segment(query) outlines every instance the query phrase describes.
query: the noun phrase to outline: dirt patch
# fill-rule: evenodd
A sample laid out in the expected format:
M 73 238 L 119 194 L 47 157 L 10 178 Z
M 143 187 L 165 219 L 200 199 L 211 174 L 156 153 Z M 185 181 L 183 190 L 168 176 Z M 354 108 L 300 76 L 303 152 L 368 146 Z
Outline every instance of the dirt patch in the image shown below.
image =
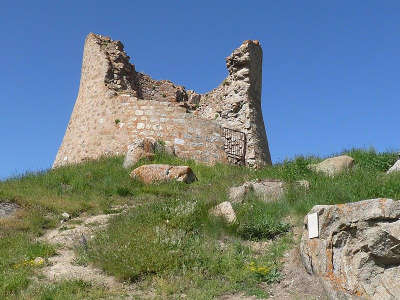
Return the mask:
M 317 300 L 326 300 L 328 299 L 318 279 L 308 274 L 302 264 L 300 257 L 298 246 L 294 247 L 296 248 L 290 250 L 285 256 L 284 261 L 284 266 L 282 272 L 283 277 L 282 281 L 271 286 L 269 292 L 271 296 L 269 299 L 278 300 L 292 300 L 296 299 L 303 300 L 309 300 L 313 299 Z
M 234 295 L 225 295 L 217 299 L 222 300 L 255 300 L 259 299 L 255 296 L 246 296 L 242 294 L 238 294 Z
M 84 280 L 107 288 L 111 291 L 118 292 L 122 298 L 127 299 L 138 297 L 141 299 L 152 298 L 148 295 L 144 295 L 136 289 L 134 285 L 121 282 L 115 278 L 106 274 L 101 270 L 91 265 L 79 265 L 75 262 L 77 258 L 74 251 L 74 247 L 85 245 L 87 241 L 94 237 L 94 233 L 106 226 L 111 218 L 120 213 L 112 213 L 114 214 L 101 215 L 86 217 L 79 217 L 63 223 L 57 228 L 47 231 L 40 239 L 40 240 L 57 246 L 57 255 L 49 258 L 49 264 L 42 269 L 44 275 L 49 281 L 71 280 Z
M 59 227 L 48 231 L 45 234 L 41 239 L 42 240 L 49 243 L 54 245 L 58 245 L 63 248 L 71 248 L 79 243 L 83 239 L 82 234 L 86 238 L 92 238 L 95 231 L 105 227 L 108 223 L 111 217 L 118 215 L 119 214 L 107 214 L 103 215 L 100 215 L 88 217 L 84 217 L 76 218 L 70 221 L 62 223 Z
M 321 284 L 317 278 L 308 274 L 305 269 L 301 261 L 298 243 L 295 244 L 297 245 L 286 253 L 283 259 L 282 280 L 278 283 L 274 284 L 268 288 L 271 300 L 313 300 L 326 300 L 330 299 L 327 297 Z M 299 240 L 302 232 L 302 227 L 295 227 L 293 231 L 295 240 Z
M 43 268 L 43 273 L 48 279 L 56 281 L 64 279 L 79 279 L 93 282 L 104 285 L 110 288 L 123 288 L 122 284 L 118 282 L 112 277 L 105 275 L 102 271 L 91 266 L 80 266 L 73 262 L 76 259 L 73 248 L 82 243 L 88 238 L 92 238 L 95 230 L 97 230 L 105 226 L 110 218 L 116 214 L 112 214 L 108 215 L 101 215 L 85 218 L 74 219 L 82 224 L 69 223 L 69 222 L 64 223 L 58 228 L 48 231 L 41 239 L 41 240 L 57 246 L 57 255 L 52 257 L 49 259 L 50 265 Z M 96 226 L 90 225 L 91 224 L 96 224 Z

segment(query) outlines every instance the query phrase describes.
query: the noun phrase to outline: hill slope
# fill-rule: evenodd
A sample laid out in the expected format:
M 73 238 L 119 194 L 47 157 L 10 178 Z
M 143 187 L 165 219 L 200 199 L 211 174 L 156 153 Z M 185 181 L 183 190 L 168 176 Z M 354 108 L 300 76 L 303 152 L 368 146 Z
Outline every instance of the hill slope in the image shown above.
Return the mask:
M 86 244 L 72 248 L 75 252 L 77 265 L 85 266 L 92 265 L 141 292 L 143 297 L 166 299 L 185 296 L 189 299 L 211 299 L 230 294 L 254 295 L 266 299 L 271 284 L 282 280 L 282 258 L 285 252 L 298 243 L 292 231 L 315 204 L 343 203 L 381 197 L 400 199 L 400 174 L 387 175 L 383 173 L 397 160 L 395 153 L 377 153 L 373 151 L 352 150 L 344 152 L 355 159 L 356 165 L 352 171 L 330 178 L 315 173 L 306 168 L 307 164 L 320 159 L 300 157 L 271 167 L 258 170 L 222 165 L 210 167 L 171 157 L 161 153 L 156 156 L 154 163 L 186 164 L 191 166 L 199 180 L 193 184 L 173 183 L 146 185 L 130 179 L 128 171 L 122 168 L 122 157 L 112 157 L 10 179 L 0 183 L 0 202 L 15 202 L 21 207 L 13 217 L 0 219 L 0 299 L 93 299 L 129 296 L 129 292 L 101 287 L 94 283 L 80 280 L 62 280 L 52 286 L 42 274 L 42 268 L 49 263 L 49 258 L 59 251 L 58 247 L 37 239 L 50 229 L 68 230 L 80 224 L 79 217 L 117 212 L 119 208 L 126 208 L 123 212 L 111 218 L 109 225 L 95 234 Z M 308 192 L 290 187 L 284 198 L 274 203 L 264 203 L 254 195 L 249 195 L 244 203 L 233 205 L 239 220 L 232 226 L 219 219 L 210 217 L 207 211 L 217 204 L 227 200 L 227 191 L 229 187 L 254 179 L 280 178 L 289 183 L 303 179 L 309 180 L 311 188 Z M 59 226 L 62 212 L 67 212 L 72 216 L 71 220 Z M 45 259 L 43 264 L 33 262 L 38 256 Z M 143 160 L 139 164 L 148 163 Z

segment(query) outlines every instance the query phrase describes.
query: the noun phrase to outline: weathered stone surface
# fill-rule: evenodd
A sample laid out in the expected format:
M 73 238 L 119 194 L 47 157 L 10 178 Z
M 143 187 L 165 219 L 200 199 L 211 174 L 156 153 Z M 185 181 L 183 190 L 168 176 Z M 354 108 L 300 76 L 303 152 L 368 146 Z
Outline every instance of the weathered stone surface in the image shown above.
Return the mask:
M 228 201 L 226 201 L 221 203 L 212 209 L 210 210 L 210 214 L 217 217 L 221 217 L 224 218 L 225 221 L 229 223 L 232 223 L 236 221 L 236 215 L 234 211 L 230 202 Z
M 308 165 L 309 168 L 317 172 L 321 172 L 329 176 L 333 176 L 350 169 L 354 166 L 354 159 L 349 156 L 345 155 L 340 155 L 342 156 L 332 157 L 334 158 L 329 158 L 317 164 L 312 164 Z
M 129 168 L 133 166 L 142 158 L 152 158 L 154 155 L 156 148 L 156 140 L 152 138 L 142 138 L 135 140 L 133 143 L 128 146 L 128 151 L 127 151 L 123 165 L 124 168 Z
M 19 207 L 20 206 L 15 203 L 7 202 L 0 202 L 0 218 L 2 218 L 10 216 L 14 214 Z
M 245 159 L 246 165 L 256 167 L 271 164 L 271 158 L 263 118 L 261 106 L 262 78 L 262 49 L 258 40 L 248 40 L 243 42 L 241 46 L 233 51 L 231 55 L 226 58 L 226 64 L 229 74 L 227 78 L 214 90 L 206 94 L 201 96 L 199 108 L 194 113 L 204 118 L 211 120 L 216 119 L 222 126 L 240 131 L 245 133 L 247 138 Z M 236 163 L 236 157 L 229 157 L 231 162 Z
M 254 182 L 252 185 L 255 193 L 263 200 L 267 202 L 274 201 L 280 198 L 284 194 L 285 190 L 285 184 L 283 181 L 271 179 L 266 179 L 268 180 L 257 181 L 259 182 Z
M 289 185 L 283 181 L 275 179 L 266 179 L 257 181 L 247 182 L 240 186 L 236 187 L 231 187 L 229 191 L 229 198 L 233 203 L 242 201 L 246 194 L 252 191 L 264 201 L 267 202 L 275 201 L 282 197 Z M 295 182 L 296 185 L 300 187 L 305 189 L 309 189 L 309 182 L 306 180 L 300 180 Z
M 187 166 L 174 166 L 163 164 L 151 164 L 141 166 L 133 170 L 130 175 L 132 179 L 137 179 L 143 182 L 148 184 L 152 183 L 170 181 L 174 180 L 180 182 L 191 183 L 197 179 L 191 168 Z
M 158 101 L 163 102 L 188 102 L 188 95 L 185 88 L 182 86 L 178 86 L 168 80 L 160 80 L 160 81 L 152 79 L 151 77 L 145 74 L 137 72 L 136 74 L 137 92 L 138 98 L 142 99 Z
M 372 199 L 353 203 L 334 205 L 318 205 L 313 207 L 310 213 L 318 213 L 319 219 L 319 238 L 308 239 L 307 222 L 307 215 L 305 219 L 305 229 L 301 238 L 300 250 L 303 263 L 308 272 L 319 277 L 331 299 L 400 299 L 400 286 L 399 282 L 400 270 L 400 202 L 389 199 Z
M 262 51 L 258 41 L 246 41 L 227 58 L 228 78 L 216 89 L 204 95 L 186 89 L 167 80 L 154 80 L 149 76 L 136 71 L 120 41 L 114 41 L 108 37 L 90 33 L 87 37 L 85 43 L 79 92 L 72 115 L 67 127 L 64 138 L 56 157 L 53 167 L 80 162 L 87 159 L 95 159 L 105 155 L 120 155 L 128 152 L 128 146 L 138 139 L 151 138 L 163 141 L 178 157 L 187 158 L 211 165 L 220 162 L 242 163 L 244 160 L 236 160 L 229 156 L 226 145 L 227 141 L 223 134 L 222 127 L 238 130 L 246 134 L 245 164 L 251 166 L 256 166 L 271 163 L 261 109 Z
M 397 160 L 393 166 L 387 171 L 387 174 L 390 174 L 391 173 L 400 171 L 400 159 L 398 160 Z
M 247 182 L 243 184 L 243 185 L 235 187 L 231 187 L 229 190 L 229 198 L 233 203 L 239 202 L 245 197 L 248 192 L 253 191 L 253 186 L 252 182 Z
M 187 92 L 188 98 L 187 104 L 188 104 L 189 109 L 194 110 L 196 110 L 199 105 L 201 97 L 201 95 L 192 90 L 188 90 Z
M 61 215 L 62 221 L 68 221 L 71 217 L 67 212 L 63 212 Z

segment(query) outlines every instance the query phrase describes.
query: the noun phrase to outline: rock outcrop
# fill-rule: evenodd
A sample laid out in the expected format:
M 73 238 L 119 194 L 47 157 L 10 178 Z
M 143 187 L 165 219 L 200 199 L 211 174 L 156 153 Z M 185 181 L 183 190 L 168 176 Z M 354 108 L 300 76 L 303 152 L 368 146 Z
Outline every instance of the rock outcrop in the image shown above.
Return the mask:
M 159 182 L 176 181 L 180 182 L 191 183 L 197 179 L 191 168 L 187 166 L 174 166 L 163 164 L 152 164 L 141 166 L 133 170 L 130 175 L 131 178 L 139 180 L 147 184 L 155 183 Z
M 305 229 L 302 236 L 300 250 L 304 266 L 309 273 L 319 277 L 331 299 L 378 299 L 383 300 L 400 299 L 400 202 L 389 199 L 372 199 L 353 203 L 333 205 L 316 205 L 309 213 L 317 213 L 319 220 L 319 238 L 308 239 L 307 222 L 307 216 L 305 220 Z
M 317 164 L 311 164 L 307 167 L 312 170 L 323 173 L 329 176 L 334 176 L 346 170 L 351 170 L 354 165 L 354 159 L 349 156 L 345 155 L 335 157 L 326 159 L 323 161 Z
M 275 201 L 279 199 L 283 196 L 289 185 L 283 181 L 275 179 L 265 179 L 256 181 L 247 182 L 240 186 L 236 187 L 231 187 L 229 191 L 229 199 L 233 202 L 241 202 L 249 192 L 254 192 L 261 199 L 266 202 L 270 202 Z M 298 187 L 305 189 L 309 189 L 309 182 L 306 180 L 300 180 L 293 183 Z
M 64 138 L 56 157 L 53 167 L 74 163 L 78 163 L 86 159 L 95 159 L 104 155 L 116 155 L 125 154 L 128 150 L 128 146 L 140 139 L 147 138 L 164 141 L 166 145 L 174 149 L 178 157 L 193 159 L 199 162 L 210 164 L 218 162 L 240 164 L 256 167 L 271 163 L 270 156 L 261 107 L 262 51 L 258 41 L 246 41 L 226 59 L 229 75 L 219 87 L 209 93 L 202 95 L 166 80 L 156 80 L 145 74 L 136 71 L 134 64 L 130 63 L 130 57 L 125 53 L 123 44 L 108 37 L 91 33 L 86 37 L 83 59 L 79 92 Z M 245 136 L 240 141 L 225 135 L 226 129 L 238 131 Z

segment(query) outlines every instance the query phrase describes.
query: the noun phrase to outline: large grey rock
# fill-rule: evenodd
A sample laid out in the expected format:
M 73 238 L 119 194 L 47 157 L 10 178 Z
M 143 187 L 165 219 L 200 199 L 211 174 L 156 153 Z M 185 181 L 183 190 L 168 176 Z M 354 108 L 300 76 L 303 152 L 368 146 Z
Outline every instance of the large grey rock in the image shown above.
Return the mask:
M 275 179 L 265 179 L 262 180 L 247 182 L 240 186 L 235 187 L 231 187 L 229 191 L 229 199 L 234 203 L 241 202 L 248 193 L 252 191 L 265 202 L 270 202 L 275 201 L 282 197 L 288 188 L 288 184 L 283 181 Z M 306 180 L 301 180 L 294 182 L 297 186 L 305 189 L 309 189 L 309 182 Z
M 307 216 L 305 220 L 305 229 L 302 236 L 300 247 L 301 258 L 308 273 L 318 276 L 331 299 L 400 299 L 400 201 L 382 198 L 362 201 L 348 204 L 330 205 L 318 205 L 313 207 L 310 213 L 317 213 L 319 218 L 319 238 L 308 239 Z
M 354 165 L 354 159 L 349 156 L 345 155 L 335 157 L 326 159 L 323 161 L 317 164 L 312 164 L 308 165 L 308 168 L 317 172 L 321 172 L 329 176 L 333 176 L 338 174 L 346 170 L 352 169 Z
M 228 201 L 226 201 L 221 203 L 212 209 L 210 210 L 210 214 L 215 216 L 218 217 L 222 217 L 226 222 L 230 223 L 234 223 L 236 220 L 236 215 L 234 211 L 230 202 Z
M 387 174 L 390 174 L 391 173 L 400 171 L 400 159 L 398 160 L 397 160 L 393 166 L 387 171 Z

